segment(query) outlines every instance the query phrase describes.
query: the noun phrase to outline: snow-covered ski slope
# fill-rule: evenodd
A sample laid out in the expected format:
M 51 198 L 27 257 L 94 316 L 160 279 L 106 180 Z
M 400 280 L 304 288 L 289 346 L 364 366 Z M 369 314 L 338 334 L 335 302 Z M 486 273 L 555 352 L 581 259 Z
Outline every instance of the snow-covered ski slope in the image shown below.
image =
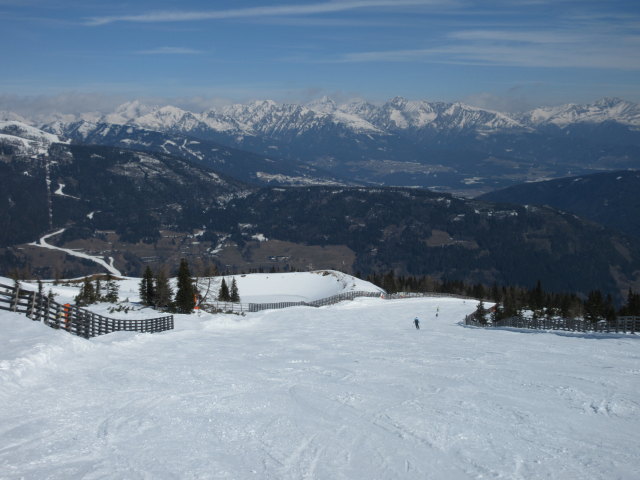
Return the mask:
M 223 278 L 229 288 L 235 278 L 242 303 L 274 302 L 299 302 L 319 300 L 340 294 L 352 292 L 368 292 L 383 293 L 384 290 L 369 282 L 336 270 L 318 270 L 307 272 L 267 273 L 243 274 L 211 277 L 200 277 L 195 279 L 197 287 L 202 295 L 207 294 L 207 301 L 216 300 Z M 46 294 L 50 289 L 59 301 L 72 303 L 79 292 L 82 284 L 77 281 L 72 285 L 65 284 L 53 285 L 51 279 L 43 286 Z M 133 302 L 140 302 L 139 294 L 140 278 L 118 276 L 116 281 L 118 285 L 120 299 L 128 299 Z M 22 282 L 23 289 L 37 290 L 36 281 Z M 12 285 L 14 281 L 9 278 L 0 276 L 0 284 Z M 177 278 L 171 278 L 170 283 L 175 292 L 177 286 Z M 93 261 L 100 260 L 104 264 L 103 260 L 92 256 Z M 88 309 L 95 310 L 93 305 Z
M 464 328 L 457 323 L 476 307 L 473 301 L 438 298 L 391 300 L 364 298 L 318 309 L 303 307 L 254 313 L 243 317 L 231 315 L 176 316 L 176 330 L 153 335 L 121 332 L 86 341 L 7 312 L 0 315 L 0 478 L 75 479 L 121 478 L 134 479 L 481 479 L 640 479 L 639 433 L 640 429 L 640 342 L 635 336 L 601 336 Z M 420 331 L 412 326 L 416 314 L 422 319 Z
M 357 291 L 382 293 L 385 291 L 371 283 L 341 272 L 333 270 L 320 270 L 309 272 L 268 273 L 241 275 L 233 275 L 222 277 L 212 277 L 209 300 L 214 300 L 224 277 L 228 286 L 229 286 L 234 278 L 237 283 L 241 300 L 245 303 L 260 303 L 314 301 L 345 293 Z M 204 279 L 197 283 L 200 290 L 205 290 L 208 279 Z

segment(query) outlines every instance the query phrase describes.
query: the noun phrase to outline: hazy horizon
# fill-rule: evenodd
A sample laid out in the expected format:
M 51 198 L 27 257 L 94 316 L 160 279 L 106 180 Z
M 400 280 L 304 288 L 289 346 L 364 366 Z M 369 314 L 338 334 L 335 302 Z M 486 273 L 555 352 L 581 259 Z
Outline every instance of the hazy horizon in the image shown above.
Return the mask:
M 478 4 L 469 0 L 327 0 L 288 2 L 284 0 L 225 0 L 212 4 L 203 0 L 123 2 L 80 2 L 76 0 L 0 0 L 1 40 L 11 48 L 3 48 L 3 74 L 0 80 L 0 110 L 11 104 L 27 110 L 40 102 L 44 106 L 84 104 L 86 110 L 108 109 L 132 99 L 162 99 L 156 102 L 206 107 L 268 98 L 279 102 L 302 103 L 327 95 L 338 100 L 359 97 L 377 104 L 395 96 L 446 102 L 460 101 L 483 108 L 511 112 L 564 103 L 590 103 L 602 97 L 617 97 L 640 103 L 640 13 L 633 1 L 598 2 L 537 0 L 517 3 L 494 0 Z
M 6 114 L 16 114 L 28 120 L 41 121 L 53 116 L 66 116 L 75 117 L 85 115 L 103 115 L 112 113 L 120 107 L 130 103 L 138 102 L 150 108 L 172 106 L 188 111 L 200 113 L 205 111 L 218 109 L 235 104 L 246 104 L 256 101 L 272 100 L 279 104 L 297 104 L 304 105 L 327 97 L 338 105 L 352 101 L 365 101 L 375 105 L 380 105 L 394 98 L 393 96 L 381 101 L 377 101 L 359 97 L 349 97 L 338 95 L 322 95 L 294 100 L 267 98 L 250 98 L 237 100 L 218 98 L 139 98 L 113 95 L 91 94 L 80 94 L 71 92 L 57 95 L 23 96 L 0 95 L 0 121 L 12 119 Z M 551 107 L 563 104 L 534 105 L 519 109 L 499 108 L 499 105 L 491 106 L 486 103 L 499 103 L 499 98 L 493 102 L 485 102 L 480 97 L 477 102 L 472 98 L 444 102 L 453 103 L 458 102 L 480 108 L 506 113 L 515 114 L 542 107 Z M 441 99 L 413 98 L 406 98 L 411 101 L 441 102 Z M 606 97 L 596 98 L 586 103 L 591 104 Z M 622 97 L 621 100 L 629 101 Z

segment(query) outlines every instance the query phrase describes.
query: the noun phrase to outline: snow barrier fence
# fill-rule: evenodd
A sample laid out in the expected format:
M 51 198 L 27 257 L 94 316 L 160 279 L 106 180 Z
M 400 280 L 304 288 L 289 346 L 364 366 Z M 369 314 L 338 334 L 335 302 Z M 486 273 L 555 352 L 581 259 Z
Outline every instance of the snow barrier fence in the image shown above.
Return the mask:
M 61 304 L 35 291 L 23 289 L 19 285 L 11 286 L 0 284 L 0 309 L 25 314 L 33 321 L 40 321 L 55 329 L 63 329 L 74 335 L 89 338 L 118 331 L 132 331 L 146 333 L 152 333 L 174 329 L 174 320 L 172 315 L 156 318 L 131 320 L 109 318 L 92 312 L 86 309 L 69 304 Z
M 527 329 L 546 330 L 557 330 L 579 332 L 608 333 L 629 333 L 634 334 L 640 332 L 640 316 L 622 316 L 618 317 L 614 320 L 608 321 L 604 320 L 594 321 L 572 318 L 523 318 L 517 316 L 499 320 L 494 322 L 483 322 L 478 320 L 475 314 L 470 314 L 464 319 L 464 324 L 478 327 L 489 328 L 498 328 L 502 327 Z
M 352 300 L 358 297 L 370 297 L 386 299 L 416 298 L 419 297 L 451 297 L 467 299 L 473 298 L 458 295 L 432 292 L 423 293 L 409 292 L 404 292 L 392 294 L 388 294 L 383 292 L 359 291 L 352 291 L 339 294 L 313 301 L 258 303 L 207 302 L 202 303 L 202 307 L 205 311 L 212 312 L 225 312 L 237 313 L 254 312 L 273 309 L 278 309 L 301 306 L 319 307 L 324 306 L 331 305 L 348 300 Z

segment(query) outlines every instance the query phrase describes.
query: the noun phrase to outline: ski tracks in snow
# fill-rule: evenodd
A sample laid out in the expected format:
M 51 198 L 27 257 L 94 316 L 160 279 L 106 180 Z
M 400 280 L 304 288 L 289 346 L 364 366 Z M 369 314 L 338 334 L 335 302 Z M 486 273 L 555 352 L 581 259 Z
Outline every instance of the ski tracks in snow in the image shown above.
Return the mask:
M 366 299 L 319 309 L 301 308 L 250 314 L 246 317 L 208 316 L 201 319 L 176 315 L 176 331 L 151 335 L 122 332 L 86 341 L 23 319 L 11 329 L 0 330 L 0 402 L 7 406 L 0 410 L 0 471 L 9 478 L 151 478 L 362 479 L 430 478 L 436 480 L 586 478 L 597 480 L 638 478 L 636 438 L 640 419 L 636 340 L 630 337 L 595 340 L 509 331 L 460 328 L 456 323 L 475 307 L 457 300 L 431 299 L 389 301 Z M 440 307 L 438 320 L 425 320 L 420 331 L 413 329 L 412 318 L 434 311 Z M 601 349 L 594 358 L 594 343 Z

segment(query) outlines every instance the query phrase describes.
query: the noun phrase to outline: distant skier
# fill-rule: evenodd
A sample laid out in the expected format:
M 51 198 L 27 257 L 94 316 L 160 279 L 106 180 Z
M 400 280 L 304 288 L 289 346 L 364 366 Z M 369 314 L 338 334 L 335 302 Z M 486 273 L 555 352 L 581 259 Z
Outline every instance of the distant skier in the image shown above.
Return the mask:
M 418 318 L 417 316 L 414 320 L 414 324 L 416 329 L 420 329 L 420 323 Z

